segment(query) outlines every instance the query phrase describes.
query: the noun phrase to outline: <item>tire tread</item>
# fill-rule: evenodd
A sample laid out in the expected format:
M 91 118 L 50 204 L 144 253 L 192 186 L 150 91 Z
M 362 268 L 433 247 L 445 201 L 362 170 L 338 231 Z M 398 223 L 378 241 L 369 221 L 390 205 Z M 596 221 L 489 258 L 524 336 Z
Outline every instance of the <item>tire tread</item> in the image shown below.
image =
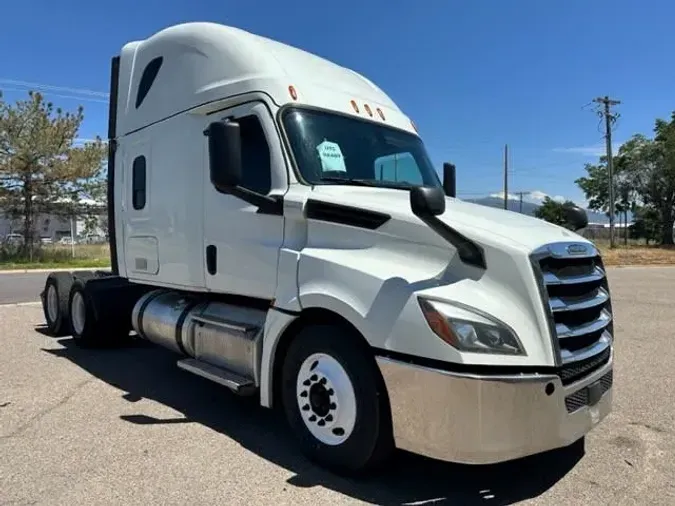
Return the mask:
M 318 325 L 314 324 L 300 330 L 288 349 L 281 372 L 283 407 L 288 423 L 298 439 L 304 454 L 312 461 L 338 474 L 352 476 L 368 474 L 383 468 L 394 448 L 389 405 L 385 386 L 374 360 L 360 340 L 360 336 L 353 336 L 353 331 L 333 325 Z M 340 362 L 351 378 L 357 397 L 357 420 L 353 433 L 347 441 L 337 447 L 326 445 L 315 439 L 305 426 L 298 408 L 295 389 L 297 371 L 303 360 L 311 354 L 317 352 L 328 353 Z

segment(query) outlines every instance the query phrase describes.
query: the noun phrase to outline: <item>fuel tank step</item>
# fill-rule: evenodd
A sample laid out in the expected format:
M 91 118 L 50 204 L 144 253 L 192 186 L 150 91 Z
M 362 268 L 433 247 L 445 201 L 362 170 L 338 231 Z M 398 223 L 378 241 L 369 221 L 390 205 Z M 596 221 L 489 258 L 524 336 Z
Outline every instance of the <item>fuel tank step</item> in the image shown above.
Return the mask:
M 179 368 L 215 382 L 228 388 L 238 395 L 246 396 L 254 394 L 256 389 L 253 381 L 221 368 L 192 358 L 178 360 L 177 364 Z

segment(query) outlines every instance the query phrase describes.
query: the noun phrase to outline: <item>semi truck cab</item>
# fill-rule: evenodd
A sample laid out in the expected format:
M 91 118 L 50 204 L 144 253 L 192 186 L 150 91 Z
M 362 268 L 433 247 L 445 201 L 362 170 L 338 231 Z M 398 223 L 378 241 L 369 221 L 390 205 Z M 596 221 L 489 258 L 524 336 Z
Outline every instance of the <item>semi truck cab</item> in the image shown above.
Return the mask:
M 460 463 L 483 464 L 509 460 L 569 445 L 585 435 L 611 412 L 613 368 L 613 318 L 609 286 L 601 256 L 593 244 L 573 231 L 530 217 L 457 200 L 454 167 L 446 164 L 441 182 L 413 122 L 376 84 L 360 74 L 302 50 L 228 26 L 211 23 L 187 23 L 166 28 L 144 40 L 126 43 L 112 60 L 109 129 L 108 193 L 111 272 L 51 273 L 42 292 L 45 318 L 53 335 L 71 335 L 80 346 L 103 348 L 142 338 L 177 352 L 177 367 L 225 386 L 240 395 L 255 396 L 263 407 L 281 409 L 306 456 L 335 472 L 365 472 L 385 463 L 395 447 Z M 585 227 L 585 214 L 578 208 L 572 218 Z

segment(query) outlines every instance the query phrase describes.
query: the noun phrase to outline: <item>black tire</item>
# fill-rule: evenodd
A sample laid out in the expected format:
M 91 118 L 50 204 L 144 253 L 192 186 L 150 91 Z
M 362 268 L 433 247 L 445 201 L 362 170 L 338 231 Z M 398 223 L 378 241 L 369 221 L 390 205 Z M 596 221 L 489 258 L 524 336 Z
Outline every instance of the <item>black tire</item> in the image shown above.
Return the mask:
M 100 347 L 103 342 L 107 340 L 105 335 L 101 335 L 100 330 L 100 326 L 95 314 L 93 303 L 86 292 L 85 287 L 86 281 L 81 279 L 74 279 L 69 296 L 69 310 L 71 314 L 72 337 L 78 346 L 84 348 Z M 83 302 L 83 308 L 73 307 Z M 79 322 L 80 317 L 83 317 L 83 322 Z
M 357 336 L 352 338 L 350 330 L 331 325 L 312 325 L 301 330 L 290 345 L 282 366 L 281 381 L 283 408 L 291 429 L 297 437 L 303 453 L 312 461 L 336 473 L 344 475 L 360 475 L 381 469 L 394 450 L 390 409 L 385 386 L 374 360 Z M 303 395 L 312 396 L 303 392 L 298 396 L 296 389 L 296 381 L 304 361 L 315 353 L 325 354 L 336 360 L 347 374 L 353 388 L 356 410 L 355 423 L 347 439 L 337 444 L 327 444 L 313 435 L 303 418 L 298 401 Z M 329 410 L 337 409 L 336 416 L 339 420 L 340 399 L 332 397 L 337 404 L 331 401 Z M 312 381 L 320 383 L 326 380 L 312 373 Z M 311 415 L 314 407 L 303 410 Z M 321 367 L 313 363 L 314 370 L 320 371 Z M 328 394 L 334 395 L 333 389 L 329 389 Z M 313 382 L 309 388 L 315 388 Z
M 108 307 L 105 313 L 108 317 L 102 317 L 95 312 L 92 296 L 85 288 L 87 280 L 80 278 L 76 278 L 72 285 L 68 301 L 69 309 L 71 316 L 71 330 L 74 341 L 80 348 L 106 348 L 122 346 L 128 344 L 131 340 L 129 333 L 131 329 L 131 323 L 121 318 L 115 318 L 118 312 L 114 310 L 119 304 L 118 300 L 113 299 L 105 301 Z M 83 304 L 84 308 L 80 312 L 84 322 L 79 322 L 79 318 L 73 311 L 79 311 L 75 304 Z
M 55 337 L 62 337 L 70 334 L 71 330 L 69 308 L 69 294 L 74 280 L 71 272 L 53 272 L 48 275 L 43 293 L 41 294 L 42 304 L 45 320 L 49 334 Z M 54 307 L 56 314 L 51 317 L 49 307 L 49 296 L 56 296 L 56 303 Z M 52 290 L 54 295 L 49 295 Z

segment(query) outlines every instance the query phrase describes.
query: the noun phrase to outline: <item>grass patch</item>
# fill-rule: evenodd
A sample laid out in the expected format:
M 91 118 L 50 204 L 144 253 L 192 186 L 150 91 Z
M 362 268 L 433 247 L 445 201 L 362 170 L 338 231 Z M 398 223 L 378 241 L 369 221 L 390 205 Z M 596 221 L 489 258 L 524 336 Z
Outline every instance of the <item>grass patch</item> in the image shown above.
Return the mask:
M 98 245 L 77 245 L 73 248 L 66 245 L 46 245 L 34 251 L 32 260 L 21 254 L 16 249 L 0 248 L 0 270 L 29 269 L 86 268 L 110 268 L 110 250 L 108 244 Z
M 16 253 L 0 247 L 0 270 L 15 270 L 71 268 L 75 269 L 90 268 L 110 268 L 110 250 L 108 244 L 96 245 L 76 245 L 73 252 L 70 246 L 64 245 L 46 245 L 34 252 L 34 257 L 32 262 Z M 609 249 L 609 240 L 594 240 L 595 245 L 600 249 L 605 265 L 611 266 L 624 265 L 675 265 L 675 246 L 663 246 L 645 245 L 631 240 L 628 245 L 623 245 L 623 240 L 619 241 L 614 249 Z
M 656 245 L 632 244 L 625 245 L 621 244 L 617 244 L 614 249 L 610 249 L 608 241 L 596 241 L 595 244 L 600 249 L 605 265 L 611 266 L 624 265 L 675 265 L 675 246 L 660 246 Z

